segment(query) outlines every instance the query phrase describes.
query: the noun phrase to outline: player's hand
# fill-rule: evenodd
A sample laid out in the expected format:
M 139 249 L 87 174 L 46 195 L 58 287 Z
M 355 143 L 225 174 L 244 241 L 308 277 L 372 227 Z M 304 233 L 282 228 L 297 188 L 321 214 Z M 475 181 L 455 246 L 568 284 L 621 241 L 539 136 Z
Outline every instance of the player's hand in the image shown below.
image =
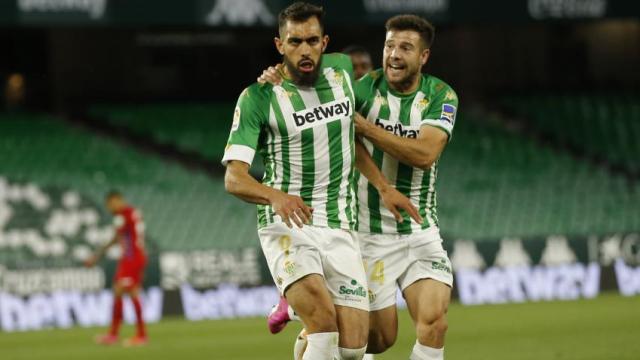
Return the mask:
M 375 126 L 366 119 L 359 113 L 356 112 L 354 115 L 354 122 L 356 135 L 366 136 L 367 131 L 368 131 L 370 126 Z
M 397 222 L 402 223 L 404 219 L 400 213 L 399 209 L 403 210 L 419 224 L 422 224 L 423 220 L 418 211 L 418 210 L 408 198 L 392 186 L 386 186 L 379 191 L 382 201 L 385 206 L 394 216 Z
M 94 255 L 92 255 L 92 256 L 85 260 L 84 262 L 84 266 L 88 268 L 95 266 L 98 260 L 98 258 Z
M 313 209 L 305 204 L 299 196 L 290 195 L 278 190 L 274 190 L 273 194 L 270 197 L 270 202 L 275 213 L 280 216 L 285 224 L 290 228 L 292 228 L 292 222 L 300 228 L 302 228 L 304 224 L 308 224 L 311 220 Z
M 264 70 L 262 74 L 257 79 L 258 82 L 262 84 L 267 83 L 274 85 L 280 85 L 283 79 L 280 73 L 281 67 L 282 69 L 282 64 L 278 64 L 275 66 L 271 66 Z

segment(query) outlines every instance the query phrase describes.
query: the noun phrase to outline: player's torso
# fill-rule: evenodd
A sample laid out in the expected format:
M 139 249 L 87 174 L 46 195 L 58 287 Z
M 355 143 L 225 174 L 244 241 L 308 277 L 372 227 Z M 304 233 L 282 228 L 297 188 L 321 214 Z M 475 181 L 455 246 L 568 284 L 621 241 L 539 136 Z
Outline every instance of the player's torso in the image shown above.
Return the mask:
M 314 208 L 313 225 L 346 228 L 351 228 L 355 222 L 354 197 L 352 182 L 354 161 L 354 131 L 352 118 L 354 111 L 354 96 L 348 73 L 338 68 L 323 68 L 314 87 L 308 88 L 300 88 L 286 81 L 280 86 L 274 86 L 271 93 L 268 123 L 261 139 L 261 151 L 265 160 L 266 173 L 262 183 L 292 194 L 301 196 L 306 203 Z M 259 220 L 262 225 L 273 221 L 273 212 L 269 206 L 259 207 Z
M 377 192 L 362 175 L 358 179 L 359 223 L 357 230 L 370 233 L 409 234 L 433 226 L 437 226 L 435 181 L 437 176 L 437 162 L 429 170 L 424 170 L 401 163 L 372 144 L 364 138 L 363 142 L 376 164 L 388 180 L 402 193 L 411 199 L 412 203 L 417 207 L 425 222 L 421 225 L 416 223 L 406 216 L 403 223 L 397 223 L 393 215 L 382 204 Z M 404 138 L 418 138 L 424 113 L 428 111 L 432 101 L 432 94 L 425 83 L 429 79 L 423 75 L 422 84 L 416 92 L 410 95 L 404 95 L 392 92 L 380 73 L 381 78 L 376 81 L 373 89 L 366 96 L 367 100 L 363 108 L 359 109 L 368 120 L 386 131 Z
M 121 236 L 122 258 L 124 260 L 135 260 L 144 258 L 145 254 L 144 247 L 144 223 L 140 211 L 132 207 L 128 207 L 119 214 L 123 218 L 124 222 L 120 232 Z

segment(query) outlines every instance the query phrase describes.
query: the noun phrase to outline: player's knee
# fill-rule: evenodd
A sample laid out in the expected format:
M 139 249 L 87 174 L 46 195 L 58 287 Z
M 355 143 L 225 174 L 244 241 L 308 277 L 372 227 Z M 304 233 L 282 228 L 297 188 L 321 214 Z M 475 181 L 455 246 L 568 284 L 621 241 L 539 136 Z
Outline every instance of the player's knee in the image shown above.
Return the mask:
M 343 329 L 340 333 L 340 346 L 343 347 L 352 349 L 359 348 L 366 348 L 367 343 L 368 339 L 367 329 L 350 329 L 345 331 Z
M 349 348 L 344 348 L 340 347 L 339 349 L 340 357 L 341 360 L 360 360 L 364 357 L 367 347 L 365 346 L 360 348 L 355 349 Z
M 394 333 L 386 332 L 375 329 L 371 329 L 369 333 L 368 345 L 367 350 L 368 353 L 377 354 L 385 352 L 389 348 L 393 346 L 396 340 L 396 334 Z
M 419 339 L 426 338 L 430 338 L 434 336 L 439 337 L 444 336 L 448 329 L 448 321 L 444 312 L 436 316 L 426 317 L 417 322 L 416 331 Z
M 316 332 L 333 332 L 338 331 L 335 308 L 332 306 L 328 306 L 324 304 L 315 304 L 309 308 L 307 314 L 299 314 L 303 320 L 308 329 L 312 329 Z

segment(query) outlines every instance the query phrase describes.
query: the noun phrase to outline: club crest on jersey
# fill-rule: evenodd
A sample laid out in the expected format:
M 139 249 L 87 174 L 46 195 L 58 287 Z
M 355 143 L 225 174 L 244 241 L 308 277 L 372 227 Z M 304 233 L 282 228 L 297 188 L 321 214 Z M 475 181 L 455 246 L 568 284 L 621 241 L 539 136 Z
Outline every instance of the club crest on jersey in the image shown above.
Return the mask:
M 423 111 L 426 109 L 430 102 L 429 99 L 423 98 L 414 104 L 414 105 L 418 110 L 422 112 Z
M 279 96 L 282 97 L 291 98 L 294 94 L 294 93 L 285 89 L 280 86 L 276 87 L 274 87 L 274 91 L 276 91 Z
M 448 122 L 453 125 L 455 121 L 456 109 L 456 107 L 452 105 L 448 104 L 443 104 L 442 107 L 442 112 L 440 117 L 440 121 L 441 120 Z
M 339 72 L 335 72 L 333 78 L 334 83 L 339 86 L 343 86 L 344 78 L 343 74 Z
M 298 130 L 302 130 L 335 121 L 352 115 L 352 105 L 349 98 L 343 98 L 311 108 L 296 112 L 292 114 L 293 120 Z
M 379 106 L 383 106 L 387 104 L 387 102 L 386 98 L 379 94 L 375 96 L 374 102 L 375 103 L 379 104 Z
M 419 130 L 419 126 L 404 125 L 398 122 L 387 120 L 377 118 L 374 123 L 377 126 L 397 136 L 416 139 L 420 131 Z

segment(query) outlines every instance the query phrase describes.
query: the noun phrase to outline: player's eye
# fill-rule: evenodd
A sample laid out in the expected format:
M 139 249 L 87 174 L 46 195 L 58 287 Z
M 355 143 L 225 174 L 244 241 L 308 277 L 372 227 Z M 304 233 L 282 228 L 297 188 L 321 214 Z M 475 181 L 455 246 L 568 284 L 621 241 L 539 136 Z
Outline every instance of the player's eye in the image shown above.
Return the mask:
M 319 38 L 315 37 L 308 39 L 307 42 L 309 45 L 315 45 L 319 43 Z

